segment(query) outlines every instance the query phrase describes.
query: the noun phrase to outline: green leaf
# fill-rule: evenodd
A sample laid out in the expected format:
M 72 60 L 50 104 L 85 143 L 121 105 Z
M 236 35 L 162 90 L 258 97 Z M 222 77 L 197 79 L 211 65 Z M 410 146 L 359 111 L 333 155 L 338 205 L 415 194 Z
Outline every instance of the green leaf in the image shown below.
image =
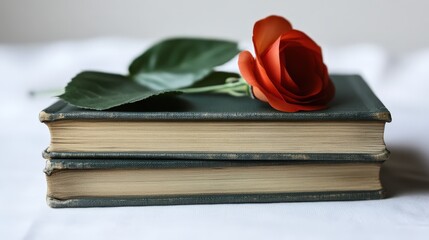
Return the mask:
M 220 85 L 225 84 L 226 79 L 231 78 L 239 78 L 240 76 L 239 74 L 230 72 L 223 72 L 220 71 L 216 72 L 212 72 L 207 76 L 199 81 L 196 82 L 192 85 L 187 88 L 197 88 L 211 86 Z
M 237 55 L 239 51 L 236 43 L 228 41 L 190 38 L 177 38 L 163 41 L 153 46 L 143 54 L 133 61 L 129 68 L 130 76 L 124 76 L 116 74 L 98 72 L 83 72 L 74 77 L 70 83 L 65 87 L 65 93 L 59 96 L 62 99 L 73 105 L 83 108 L 99 110 L 103 110 L 125 104 L 139 101 L 157 95 L 168 93 L 181 93 L 178 89 L 190 86 L 197 87 L 223 84 L 226 78 L 231 77 L 237 77 L 237 74 L 221 72 L 212 72 L 214 67 L 225 63 Z
M 103 110 L 128 103 L 132 103 L 138 101 L 157 95 L 166 93 L 177 92 L 174 90 L 153 90 L 138 84 L 128 77 L 120 75 L 100 72 L 82 72 L 72 79 L 65 88 L 65 93 L 59 96 L 60 98 L 73 105 L 78 107 L 97 110 Z
M 172 89 L 182 88 L 191 85 L 195 82 L 200 80 L 206 76 L 211 73 L 211 69 L 203 69 L 201 70 L 197 70 L 193 72 L 186 72 L 182 73 L 176 72 L 160 71 L 139 73 L 139 74 L 133 76 L 133 79 L 139 84 L 155 90 Z
M 217 40 L 190 38 L 173 38 L 157 43 L 132 62 L 129 68 L 130 76 L 138 83 L 152 89 L 159 90 L 181 88 L 189 86 L 208 75 L 212 72 L 213 68 L 225 63 L 230 60 L 240 52 L 236 42 Z
M 79 74 L 70 81 L 65 89 L 65 93 L 59 96 L 63 100 L 75 106 L 83 108 L 98 110 L 103 110 L 118 106 L 143 100 L 153 96 L 168 93 L 181 93 L 180 88 L 179 90 L 175 89 L 153 90 L 141 85 L 140 85 L 128 77 L 116 74 L 97 72 L 91 72 L 87 71 Z M 239 75 L 235 73 L 221 72 L 212 72 L 207 76 L 194 84 L 190 87 L 200 87 L 224 84 L 226 79 L 230 77 L 238 77 Z

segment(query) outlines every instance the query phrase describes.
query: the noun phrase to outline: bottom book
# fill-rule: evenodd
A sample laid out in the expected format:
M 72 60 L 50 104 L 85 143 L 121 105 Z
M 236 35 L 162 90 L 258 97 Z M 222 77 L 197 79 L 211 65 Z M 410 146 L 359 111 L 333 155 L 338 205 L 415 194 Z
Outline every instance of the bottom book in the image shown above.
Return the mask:
M 47 176 L 47 198 L 49 206 L 56 208 L 69 207 L 102 207 L 125 206 L 162 205 L 195 204 L 243 203 L 261 203 L 303 201 L 362 200 L 383 198 L 383 191 L 379 178 L 381 162 L 355 161 L 236 161 L 225 161 L 211 160 L 207 161 L 165 160 L 113 160 L 89 159 L 85 160 L 69 159 L 52 159 L 47 161 L 45 172 Z

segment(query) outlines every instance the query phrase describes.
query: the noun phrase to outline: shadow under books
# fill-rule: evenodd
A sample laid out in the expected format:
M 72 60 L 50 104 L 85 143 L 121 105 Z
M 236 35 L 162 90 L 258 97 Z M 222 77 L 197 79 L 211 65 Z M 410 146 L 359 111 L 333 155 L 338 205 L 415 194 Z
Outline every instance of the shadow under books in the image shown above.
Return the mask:
M 425 192 L 429 192 L 429 159 L 426 159 L 424 154 L 411 147 L 401 146 L 392 146 L 388 148 L 391 152 L 390 158 L 382 164 L 380 175 L 381 181 L 387 193 L 387 197 L 392 197 L 400 195 L 405 195 L 409 193 Z

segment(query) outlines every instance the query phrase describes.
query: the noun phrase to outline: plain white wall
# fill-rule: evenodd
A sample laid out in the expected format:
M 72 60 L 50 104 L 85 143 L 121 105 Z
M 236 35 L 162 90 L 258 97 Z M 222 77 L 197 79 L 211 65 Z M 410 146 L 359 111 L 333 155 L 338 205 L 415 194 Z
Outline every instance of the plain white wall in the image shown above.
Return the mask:
M 427 16 L 429 9 L 429 1 L 420 0 L 359 0 L 353 1 L 335 0 L 315 1 L 301 0 L 288 1 L 284 0 L 218 0 L 214 1 L 194 0 L 39 0 L 0 0 L 0 43 L 23 43 L 108 36 L 156 39 L 162 37 L 180 35 L 210 36 L 240 40 L 250 40 L 253 22 L 270 14 L 278 14 L 289 18 L 295 27 L 304 31 L 322 44 L 339 45 L 364 42 L 378 44 L 395 53 L 418 49 L 429 46 L 429 20 Z

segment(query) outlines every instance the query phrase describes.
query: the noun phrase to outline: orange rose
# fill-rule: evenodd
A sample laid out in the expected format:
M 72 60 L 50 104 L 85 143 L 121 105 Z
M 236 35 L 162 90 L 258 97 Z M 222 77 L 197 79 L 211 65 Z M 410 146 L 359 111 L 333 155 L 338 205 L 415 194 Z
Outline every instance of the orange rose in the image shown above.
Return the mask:
M 242 76 L 252 87 L 253 93 L 256 98 L 262 101 L 268 102 L 272 107 L 280 111 L 290 112 L 316 110 L 327 108 L 327 104 L 333 97 L 335 93 L 335 89 L 333 84 L 329 77 L 327 69 L 324 63 L 320 47 L 310 38 L 303 32 L 293 29 L 290 23 L 282 17 L 276 16 L 270 16 L 255 23 L 253 31 L 253 41 L 256 55 L 256 59 L 247 51 L 240 52 L 238 65 Z

